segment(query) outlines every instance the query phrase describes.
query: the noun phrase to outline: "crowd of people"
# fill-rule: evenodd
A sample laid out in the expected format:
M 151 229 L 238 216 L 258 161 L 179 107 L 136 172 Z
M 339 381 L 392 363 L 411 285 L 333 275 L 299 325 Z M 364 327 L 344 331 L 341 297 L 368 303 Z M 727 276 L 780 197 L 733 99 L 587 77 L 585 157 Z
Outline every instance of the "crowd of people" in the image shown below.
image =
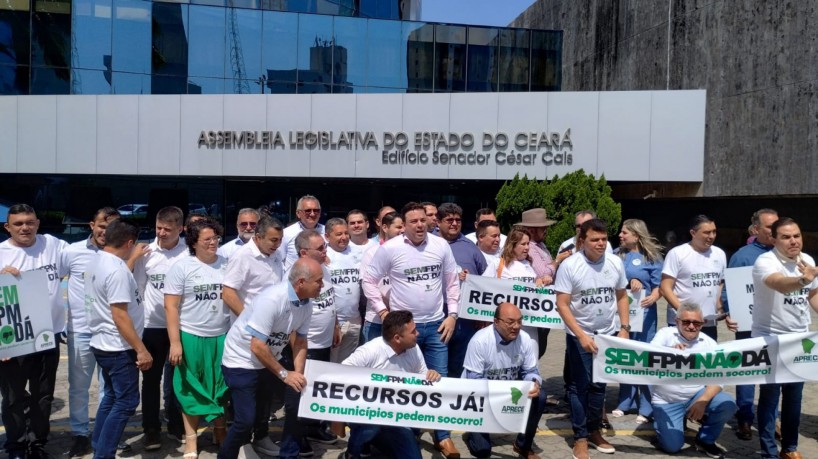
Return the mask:
M 221 245 L 225 228 L 205 215 L 184 215 L 180 208 L 167 207 L 157 211 L 155 241 L 139 243 L 139 228 L 107 206 L 92 216 L 90 237 L 73 245 L 39 233 L 36 211 L 26 204 L 12 205 L 5 227 L 11 237 L 0 245 L 0 273 L 18 276 L 26 270 L 47 269 L 58 274 L 49 278 L 50 313 L 55 331 L 66 330 L 70 424 L 74 442 L 67 456 L 115 457 L 126 424 L 141 402 L 145 451 L 159 450 L 163 443 L 161 409 L 164 402 L 166 436 L 184 445 L 184 458 L 197 458 L 199 423 L 211 423 L 219 458 L 236 458 L 247 443 L 261 455 L 294 458 L 314 455 L 310 442 L 336 443 L 338 424 L 297 417 L 307 359 L 416 373 L 432 382 L 444 377 L 532 381 L 532 405 L 525 429 L 512 444 L 514 452 L 527 459 L 538 458 L 533 441 L 547 400 L 537 362 L 547 353 L 548 329 L 524 326 L 520 308 L 510 303 L 498 304 L 492 323 L 460 318 L 460 284 L 469 276 L 485 276 L 553 287 L 566 334 L 564 378 L 573 432 L 572 457 L 588 459 L 590 447 L 606 454 L 617 450 L 603 435 L 606 385 L 591 376 L 596 335 L 611 335 L 678 349 L 709 350 L 716 347 L 718 320 L 736 332 L 723 286 L 725 267 L 752 266 L 755 295 L 752 332 L 737 332 L 736 339 L 808 331 L 810 308 L 818 309 L 818 267 L 804 252 L 799 224 L 766 208 L 752 215 L 753 240 L 729 259 L 715 244 L 716 223 L 702 214 L 689 224 L 691 240 L 666 253 L 642 220 L 624 220 L 615 252 L 608 240 L 609 227 L 589 209 L 575 214 L 576 233 L 552 255 L 544 244 L 547 228 L 555 223 L 542 208 L 527 209 L 507 235 L 503 235 L 491 208 L 477 211 L 472 234 L 463 235 L 464 211 L 456 203 L 408 203 L 399 210 L 385 205 L 374 217 L 374 236 L 368 237 L 369 217 L 358 209 L 320 224 L 321 204 L 311 194 L 297 200 L 296 221 L 288 226 L 253 208 L 240 209 L 236 223 L 238 237 Z M 735 399 L 718 385 L 621 385 L 612 417 L 638 412 L 637 423 L 654 423 L 657 448 L 672 454 L 683 448 L 686 418 L 702 423 L 693 445 L 707 456 L 721 459 L 725 452 L 716 442 L 726 422 L 736 413 L 738 438 L 752 440 L 754 386 L 738 386 Z M 9 458 L 48 458 L 45 448 L 60 352 L 57 348 L 0 361 L 0 392 Z M 763 458 L 801 458 L 797 450 L 803 383 L 761 384 L 757 413 L 758 432 Z M 391 457 L 421 458 L 415 431 L 407 427 L 351 423 L 346 458 L 366 457 L 374 447 Z M 463 439 L 472 457 L 490 457 L 493 441 L 487 433 L 466 433 Z M 275 398 L 283 401 L 285 416 L 281 441 L 275 444 L 269 436 L 269 418 Z M 642 295 L 643 323 L 641 332 L 631 332 L 626 290 Z M 461 457 L 447 430 L 432 431 L 433 445 L 447 459 Z M 94 374 L 98 373 L 100 399 L 91 430 L 88 393 Z M 660 327 L 656 303 L 662 296 L 668 303 L 667 327 Z M 68 278 L 68 317 L 60 295 L 60 278 Z M 776 443 L 776 419 L 781 418 L 781 450 Z M 783 308 L 784 298 L 802 297 L 791 306 Z

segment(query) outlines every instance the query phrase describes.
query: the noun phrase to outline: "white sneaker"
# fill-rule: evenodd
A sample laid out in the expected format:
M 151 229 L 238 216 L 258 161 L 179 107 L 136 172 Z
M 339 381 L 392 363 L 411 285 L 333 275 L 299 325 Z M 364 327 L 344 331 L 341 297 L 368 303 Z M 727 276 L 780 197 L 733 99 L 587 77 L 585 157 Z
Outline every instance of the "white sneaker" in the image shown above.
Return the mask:
M 257 452 L 264 455 L 276 457 L 279 456 L 280 450 L 279 446 L 274 443 L 269 437 L 268 435 L 263 438 L 255 441 L 252 444 L 253 449 Z

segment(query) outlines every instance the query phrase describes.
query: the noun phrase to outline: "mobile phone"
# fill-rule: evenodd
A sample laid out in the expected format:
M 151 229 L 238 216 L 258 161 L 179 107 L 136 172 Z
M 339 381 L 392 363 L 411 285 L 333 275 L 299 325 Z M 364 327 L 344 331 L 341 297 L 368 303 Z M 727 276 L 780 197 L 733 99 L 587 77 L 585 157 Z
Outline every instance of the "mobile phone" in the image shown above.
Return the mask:
M 572 243 L 570 244 L 558 252 L 558 254 L 570 251 L 574 249 L 575 245 L 576 244 Z

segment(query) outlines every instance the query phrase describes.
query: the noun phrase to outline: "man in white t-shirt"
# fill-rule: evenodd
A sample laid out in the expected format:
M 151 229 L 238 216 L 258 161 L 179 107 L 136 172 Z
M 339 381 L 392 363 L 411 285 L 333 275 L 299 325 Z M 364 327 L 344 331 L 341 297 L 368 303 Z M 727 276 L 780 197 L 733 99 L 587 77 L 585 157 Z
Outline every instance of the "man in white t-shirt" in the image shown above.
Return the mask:
M 791 218 L 781 217 L 771 226 L 774 248 L 758 257 L 753 266 L 753 284 L 754 288 L 752 337 L 762 337 L 809 331 L 810 309 L 818 311 L 818 269 L 813 258 L 802 252 L 803 240 L 799 225 Z M 798 452 L 798 433 L 800 429 L 803 382 L 760 384 L 757 415 L 762 458 L 799 459 L 803 456 Z M 780 456 L 775 440 L 775 425 L 779 398 L 781 398 L 781 449 Z
M 350 241 L 350 247 L 362 254 L 370 246 L 378 244 L 378 241 L 368 238 L 367 234 L 369 227 L 369 221 L 366 213 L 358 209 L 354 209 L 348 212 L 346 219 Z
M 407 311 L 396 311 L 387 315 L 383 322 L 383 335 L 368 342 L 356 349 L 354 353 L 342 362 L 345 365 L 376 369 L 392 370 L 424 375 L 428 381 L 434 382 L 440 380 L 440 374 L 433 370 L 428 370 L 422 355 L 417 345 L 418 331 L 411 312 Z M 350 436 L 347 450 L 344 457 L 350 459 L 361 459 L 366 444 L 373 443 L 383 452 L 394 458 L 405 459 L 418 459 L 422 457 L 412 429 L 406 427 L 363 424 L 351 424 L 350 429 Z
M 493 326 L 484 328 L 476 333 L 469 343 L 466 355 L 462 377 L 470 379 L 509 380 L 518 380 L 533 381 L 534 384 L 527 397 L 533 398 L 525 431 L 518 435 L 513 445 L 513 451 L 525 459 L 540 459 L 532 450 L 534 437 L 545 406 L 546 397 L 538 367 L 538 353 L 537 344 L 522 328 L 522 313 L 516 305 L 506 302 L 499 305 L 495 310 Z M 488 433 L 467 433 L 463 438 L 472 456 L 479 458 L 487 458 L 491 456 L 492 441 Z
M 236 238 L 222 245 L 218 250 L 217 254 L 229 260 L 235 252 L 250 241 L 256 233 L 258 224 L 260 219 L 260 214 L 256 209 L 250 208 L 243 208 L 239 210 L 237 218 L 236 226 L 238 234 Z
M 493 263 L 499 262 L 501 252 L 500 245 L 501 236 L 499 224 L 495 221 L 484 220 L 477 225 L 476 238 L 476 245 L 486 260 L 487 266 Z
M 298 221 L 288 226 L 284 230 L 282 244 L 280 248 L 285 272 L 287 272 L 295 261 L 300 257 L 294 245 L 295 238 L 304 230 L 309 229 L 313 229 L 322 235 L 325 233 L 324 225 L 320 224 L 319 221 L 321 214 L 321 207 L 320 203 L 316 197 L 311 195 L 304 195 L 297 201 L 296 214 Z
M 497 223 L 497 218 L 494 210 L 490 208 L 481 208 L 476 213 L 476 219 L 474 223 L 475 232 L 464 235 L 467 239 L 478 245 L 478 236 L 480 223 L 485 221 Z M 498 244 L 495 250 L 492 254 L 499 257 L 506 242 L 506 235 L 499 233 L 499 223 L 497 226 L 499 239 L 498 240 Z
M 230 390 L 234 414 L 234 421 L 219 452 L 219 458 L 236 459 L 242 446 L 249 441 L 255 427 L 258 423 L 256 405 L 259 394 L 259 381 L 264 380 L 269 388 L 273 381 L 271 377 L 275 375 L 297 394 L 307 385 L 304 373 L 307 350 L 307 338 L 312 311 L 308 299 L 318 295 L 323 285 L 323 273 L 321 265 L 310 259 L 302 259 L 297 261 L 289 272 L 287 281 L 268 286 L 259 293 L 251 306 L 245 308 L 231 327 L 226 338 L 222 362 L 222 368 L 225 381 Z M 288 370 L 281 362 L 283 349 L 289 343 L 292 332 L 295 332 L 292 342 L 293 366 Z M 261 415 L 269 416 L 269 410 Z M 298 455 L 297 447 L 294 456 Z
M 52 349 L 0 361 L 0 394 L 2 398 L 2 413 L 6 437 L 5 448 L 10 458 L 25 457 L 27 448 L 32 456 L 46 454 L 44 450 L 50 429 L 51 408 L 59 359 L 59 344 Z M 9 208 L 7 222 L 4 227 L 11 237 L 0 244 L 0 274 L 19 276 L 22 271 L 45 270 L 48 275 L 48 290 L 49 304 L 41 305 L 42 314 L 51 316 L 53 334 L 58 337 L 65 327 L 65 310 L 59 286 L 60 254 L 69 244 L 50 235 L 38 235 L 39 223 L 34 209 L 26 204 L 17 204 Z M 26 395 L 26 386 L 30 395 Z
M 606 384 L 592 381 L 592 356 L 598 351 L 592 336 L 599 334 L 611 335 L 615 333 L 621 338 L 628 339 L 630 330 L 628 300 L 625 290 L 627 283 L 623 264 L 620 258 L 607 253 L 607 225 L 600 219 L 591 219 L 581 225 L 578 240 L 582 248 L 576 255 L 566 259 L 559 268 L 554 286 L 557 293 L 557 308 L 566 328 L 566 347 L 568 394 L 571 405 L 571 415 L 574 438 L 573 454 L 576 459 L 588 459 L 588 443 L 593 444 L 599 452 L 612 453 L 616 450 L 599 432 L 603 411 Z M 615 318 L 618 314 L 621 327 L 617 334 Z
M 282 242 L 283 234 L 283 225 L 277 220 L 266 215 L 258 220 L 257 230 L 251 239 L 232 255 L 228 262 L 223 281 L 223 300 L 225 304 L 234 315 L 238 316 L 247 304 L 251 304 L 254 297 L 266 286 L 278 283 L 283 280 L 283 264 L 278 250 Z
M 153 358 L 142 339 L 145 311 L 139 300 L 137 284 L 125 261 L 134 249 L 140 228 L 130 222 L 114 219 L 105 231 L 105 246 L 89 264 L 86 276 L 84 301 L 88 312 L 88 324 L 91 334 L 90 347 L 103 373 L 105 394 L 98 408 L 92 438 L 96 458 L 115 458 L 117 444 L 130 418 L 139 404 L 139 372 L 148 371 L 153 365 Z M 155 362 L 161 368 L 163 362 Z
M 724 458 L 725 451 L 715 444 L 725 424 L 736 412 L 737 406 L 733 397 L 723 392 L 720 385 L 704 385 L 700 384 L 684 385 L 675 384 L 671 385 L 651 385 L 654 424 L 659 448 L 665 452 L 673 454 L 681 450 L 685 442 L 685 418 L 700 422 L 701 426 L 694 442 L 696 448 L 712 458 Z M 682 303 L 678 309 L 675 326 L 669 326 L 658 331 L 650 344 L 682 350 L 686 352 L 703 353 L 717 349 L 717 344 L 713 339 L 700 332 L 704 322 L 701 308 L 693 303 Z
M 447 375 L 448 363 L 448 352 L 447 345 L 454 331 L 459 309 L 460 289 L 456 263 L 450 246 L 443 238 L 427 233 L 426 213 L 423 205 L 410 201 L 401 211 L 405 225 L 405 233 L 388 241 L 380 246 L 363 276 L 362 285 L 365 294 L 383 320 L 391 311 L 404 310 L 412 311 L 419 333 L 418 344 L 428 367 L 443 375 Z M 434 446 L 448 459 L 459 457 L 459 453 L 451 439 L 449 431 L 434 431 Z M 391 290 L 388 309 L 377 286 L 383 278 L 388 278 Z M 444 294 L 449 309 L 448 317 L 443 317 Z
M 339 218 L 334 218 L 327 221 L 326 225 L 327 255 L 329 262 L 328 268 L 335 294 L 335 305 L 338 322 L 340 326 L 340 340 L 337 346 L 331 349 L 330 362 L 340 363 L 353 352 L 359 343 L 362 321 L 359 306 L 361 294 L 360 281 L 360 264 L 363 253 L 359 249 L 353 250 L 346 221 Z
M 716 226 L 714 221 L 705 215 L 697 215 L 690 223 L 691 242 L 677 246 L 670 250 L 665 258 L 660 285 L 660 292 L 667 301 L 667 321 L 670 326 L 675 325 L 675 311 L 681 303 L 687 302 L 698 304 L 701 308 L 706 324 L 701 331 L 717 341 L 717 320 L 724 319 L 721 302 L 721 291 L 723 286 L 724 270 L 727 265 L 724 251 L 713 245 L 716 237 Z M 726 325 L 735 332 L 736 323 L 729 319 Z
M 69 403 L 69 420 L 73 442 L 68 454 L 69 458 L 82 456 L 91 452 L 89 408 L 89 390 L 97 365 L 90 347 L 91 333 L 88 324 L 85 303 L 85 273 L 90 265 L 97 257 L 97 253 L 105 246 L 105 232 L 109 223 L 120 216 L 117 210 L 111 207 L 98 209 L 89 225 L 92 232 L 87 239 L 73 243 L 61 252 L 60 277 L 68 276 L 68 317 L 67 328 Z M 98 376 L 100 402 L 104 396 L 104 380 L 99 369 Z
M 171 366 L 167 363 L 168 371 L 164 371 L 170 346 L 164 303 L 164 278 L 175 262 L 190 255 L 184 239 L 180 237 L 183 227 L 183 212 L 179 207 L 170 206 L 161 209 L 157 212 L 155 225 L 156 231 L 156 239 L 147 246 L 138 245 L 130 259 L 145 311 L 145 328 L 142 339 L 156 363 L 143 375 L 141 392 L 142 400 L 142 425 L 144 433 L 144 448 L 148 451 L 159 450 L 162 445 L 160 411 L 163 372 L 166 376 L 166 385 L 170 388 Z M 181 415 L 173 390 L 166 390 L 164 406 L 168 420 L 167 431 L 169 436 L 181 443 L 185 434 Z

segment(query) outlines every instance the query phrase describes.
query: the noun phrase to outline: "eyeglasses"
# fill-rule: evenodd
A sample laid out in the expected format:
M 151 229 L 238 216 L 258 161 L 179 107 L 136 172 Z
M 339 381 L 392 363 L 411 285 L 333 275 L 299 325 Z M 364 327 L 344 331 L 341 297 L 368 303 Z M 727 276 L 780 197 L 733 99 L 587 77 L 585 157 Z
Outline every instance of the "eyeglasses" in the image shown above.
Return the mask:
M 315 248 L 310 248 L 311 250 L 315 250 L 321 252 L 322 252 L 327 250 L 327 246 L 328 245 L 324 244 L 322 246 Z
M 241 222 L 238 224 L 240 227 L 244 227 L 253 228 L 257 227 L 257 222 Z
M 523 321 L 522 318 L 517 320 L 509 319 L 496 319 L 498 320 L 506 325 L 510 327 L 515 325 L 522 326 Z
M 443 221 L 449 224 L 459 223 L 463 222 L 461 218 L 456 218 L 452 217 L 450 218 L 444 218 Z
M 701 328 L 705 323 L 706 322 L 691 320 L 684 320 L 678 319 L 676 320 L 684 326 L 693 326 L 696 328 Z
M 216 236 L 218 237 L 213 237 L 205 239 L 201 239 L 201 243 L 202 242 L 207 245 L 214 244 L 212 243 L 218 244 L 222 239 L 223 238 Z
M 575 227 L 577 229 L 581 228 L 582 225 L 580 224 L 576 224 Z
M 319 209 L 301 209 L 301 211 L 307 214 L 320 214 L 321 210 Z

